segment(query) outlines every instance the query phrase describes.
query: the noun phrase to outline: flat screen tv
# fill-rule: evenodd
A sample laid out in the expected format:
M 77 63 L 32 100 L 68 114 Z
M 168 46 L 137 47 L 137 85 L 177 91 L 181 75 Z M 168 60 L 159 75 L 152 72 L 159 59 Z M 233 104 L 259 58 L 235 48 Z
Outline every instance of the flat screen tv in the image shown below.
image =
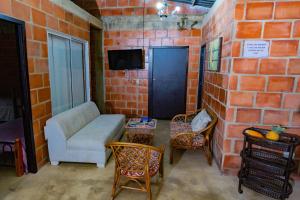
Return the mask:
M 108 50 L 108 52 L 109 68 L 112 70 L 124 70 L 126 69 L 131 70 L 138 69 L 142 69 L 144 68 L 143 61 L 143 53 L 142 49 L 131 49 L 127 50 Z

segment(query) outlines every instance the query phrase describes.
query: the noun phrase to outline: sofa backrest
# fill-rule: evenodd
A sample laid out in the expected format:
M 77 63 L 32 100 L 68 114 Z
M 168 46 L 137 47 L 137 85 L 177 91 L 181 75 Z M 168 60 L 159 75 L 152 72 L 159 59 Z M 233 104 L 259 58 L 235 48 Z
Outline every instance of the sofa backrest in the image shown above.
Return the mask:
M 73 108 L 69 110 L 59 114 L 51 118 L 46 122 L 46 126 L 51 126 L 55 129 L 61 129 L 56 131 L 58 132 L 62 132 L 64 134 L 65 138 L 66 139 L 70 138 L 73 135 L 78 131 L 96 118 L 100 115 L 100 113 L 95 103 L 90 101 Z M 45 133 L 48 134 L 56 134 L 54 133 Z

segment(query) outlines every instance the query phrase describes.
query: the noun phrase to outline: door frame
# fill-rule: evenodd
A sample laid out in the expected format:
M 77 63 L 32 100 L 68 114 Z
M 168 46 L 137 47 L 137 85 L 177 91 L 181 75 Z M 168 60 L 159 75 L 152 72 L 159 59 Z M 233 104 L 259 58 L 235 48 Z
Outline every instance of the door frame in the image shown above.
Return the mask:
M 204 78 L 205 66 L 206 50 L 206 44 L 205 44 L 201 46 L 200 53 L 200 61 L 199 70 L 198 85 L 197 102 L 197 109 L 201 109 L 202 108 L 203 88 Z M 204 52 L 201 51 L 204 49 Z M 199 86 L 201 85 L 202 87 Z
M 185 102 L 184 100 L 185 112 L 186 112 L 187 93 L 188 79 L 188 74 L 189 56 L 189 46 L 153 46 L 149 47 L 149 60 L 148 79 L 148 116 L 153 117 L 153 58 L 154 60 L 153 53 L 154 49 L 187 49 L 187 55 L 185 75 L 186 79 L 185 84 Z
M 17 28 L 18 50 L 19 57 L 20 71 L 21 85 L 22 93 L 23 113 L 24 111 L 23 121 L 24 135 L 26 147 L 26 155 L 27 159 L 28 171 L 32 173 L 37 173 L 37 167 L 35 146 L 33 129 L 33 125 L 30 94 L 29 78 L 27 60 L 26 36 L 25 26 L 25 22 L 5 15 L 0 14 L 0 19 L 6 21 L 10 22 L 15 24 Z

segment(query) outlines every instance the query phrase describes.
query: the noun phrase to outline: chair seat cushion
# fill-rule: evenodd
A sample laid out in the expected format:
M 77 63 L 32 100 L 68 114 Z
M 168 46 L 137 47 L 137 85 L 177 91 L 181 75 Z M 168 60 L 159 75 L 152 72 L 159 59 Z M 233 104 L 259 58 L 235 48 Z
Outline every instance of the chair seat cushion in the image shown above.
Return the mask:
M 124 148 L 120 153 L 120 155 L 118 156 L 121 169 L 121 174 L 125 176 L 134 177 L 144 177 L 145 173 L 144 167 L 145 168 L 144 164 L 146 157 L 146 151 L 145 149 L 135 148 Z M 159 160 L 160 153 L 156 151 L 150 150 L 149 170 L 149 174 L 151 177 L 157 174 L 160 165 Z
M 124 125 L 125 121 L 125 116 L 118 114 L 107 114 L 101 115 L 94 120 L 88 124 L 67 140 L 67 148 L 77 150 L 89 150 L 96 151 L 105 149 L 105 144 L 111 140 L 121 130 Z
M 170 134 L 171 139 L 175 139 L 178 134 L 183 133 L 193 133 L 192 128 L 190 123 L 176 122 L 171 122 L 170 125 Z M 193 146 L 203 146 L 204 142 L 204 138 L 202 134 L 197 134 L 196 137 L 193 138 Z

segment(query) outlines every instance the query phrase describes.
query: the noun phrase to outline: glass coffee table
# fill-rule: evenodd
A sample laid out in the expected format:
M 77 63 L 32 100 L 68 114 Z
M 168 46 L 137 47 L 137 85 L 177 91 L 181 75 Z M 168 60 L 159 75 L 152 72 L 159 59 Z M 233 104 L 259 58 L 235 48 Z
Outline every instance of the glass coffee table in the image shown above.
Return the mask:
M 156 128 L 157 122 L 157 120 L 155 119 L 151 119 L 151 121 L 142 122 L 141 119 L 142 118 L 130 118 L 125 127 L 126 130 L 125 134 L 128 142 L 144 144 L 148 145 L 152 145 L 153 143 L 154 133 Z

